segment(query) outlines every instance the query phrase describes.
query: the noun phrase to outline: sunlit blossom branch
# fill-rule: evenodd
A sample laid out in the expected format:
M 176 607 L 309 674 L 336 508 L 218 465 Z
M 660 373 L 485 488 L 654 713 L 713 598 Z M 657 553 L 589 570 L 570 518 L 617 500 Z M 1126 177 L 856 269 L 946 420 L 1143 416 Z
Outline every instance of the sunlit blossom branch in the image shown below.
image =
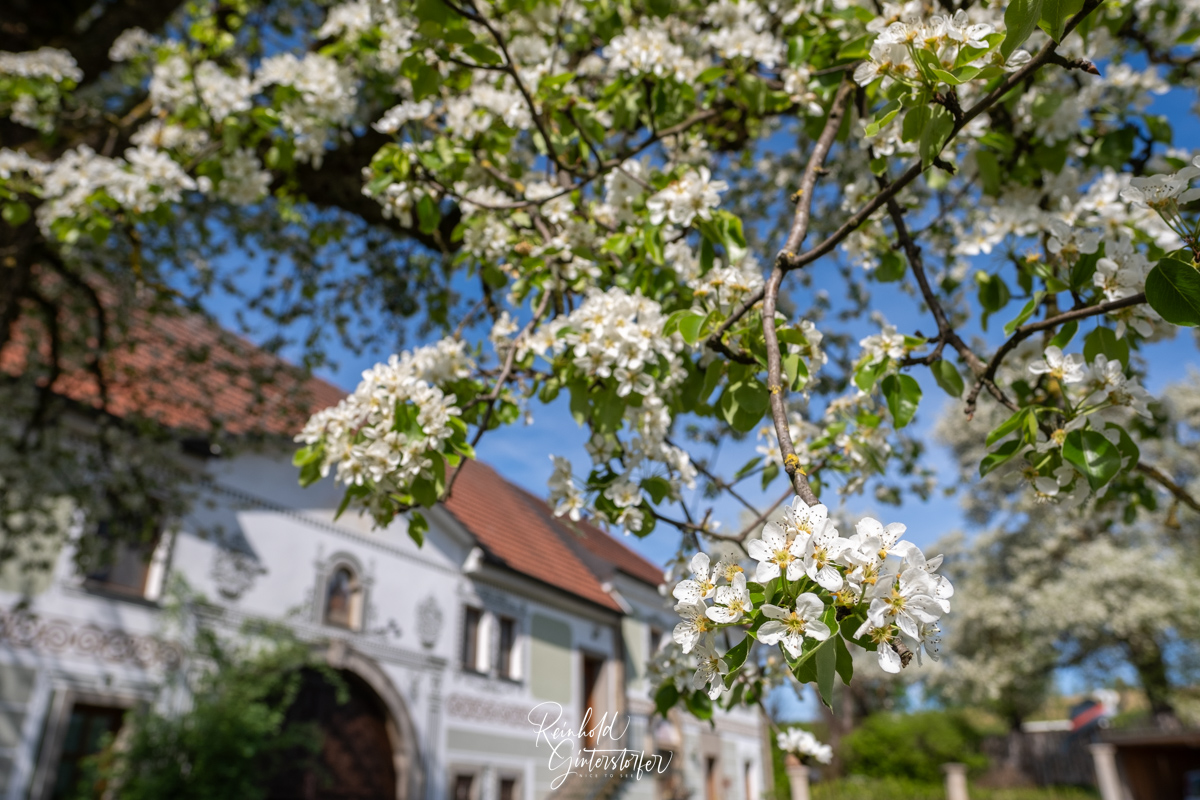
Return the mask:
M 900 191 L 924 172 L 922 162 L 918 159 L 887 186 L 868 201 L 831 234 L 808 251 L 785 257 L 783 262 L 784 272 L 802 268 L 834 250 L 843 240 L 856 230 Z M 1051 38 L 1026 65 L 1011 74 L 993 90 L 963 113 L 961 118 L 957 119 L 946 140 L 948 145 L 964 127 L 996 103 L 1011 90 L 1051 60 L 1059 45 Z M 748 311 L 765 297 L 765 286 L 746 296 L 708 340 L 710 344 L 725 333 Z M 1086 0 L 1081 11 L 1071 18 L 1066 25 L 1063 38 L 1077 27 L 1079 23 L 1101 4 L 1102 0 Z
M 1129 297 L 1072 310 L 1017 328 L 1013 333 L 997 350 L 967 395 L 965 412 L 969 417 L 974 414 L 979 393 L 990 381 L 993 385 L 996 373 L 1005 358 L 1025 339 L 1037 332 L 1054 328 L 1066 323 L 1119 310 L 1147 302 L 1144 291 Z M 1006 403 L 1015 411 L 1017 406 Z
M 768 373 L 767 383 L 771 413 L 782 456 L 784 468 L 795 491 L 806 503 L 816 504 L 818 500 L 802 470 L 791 437 L 786 401 L 786 391 L 782 379 L 782 358 L 776 330 L 776 302 L 785 271 L 784 266 L 788 257 L 803 241 L 807 233 L 811 216 L 814 189 L 825 160 L 841 126 L 844 115 L 854 91 L 854 83 L 847 78 L 842 81 L 832 102 L 822 131 L 815 144 L 805 169 L 797 192 L 796 208 L 787 238 L 773 265 L 771 273 L 765 285 L 762 318 Z
M 450 8 L 465 18 L 481 25 L 486 29 L 498 46 L 504 59 L 503 70 L 511 77 L 529 109 L 531 118 L 543 140 L 549 159 L 559 168 L 574 175 L 575 170 L 561 161 L 534 101 L 518 72 L 503 37 L 483 14 L 476 8 L 471 12 L 448 0 L 441 0 Z

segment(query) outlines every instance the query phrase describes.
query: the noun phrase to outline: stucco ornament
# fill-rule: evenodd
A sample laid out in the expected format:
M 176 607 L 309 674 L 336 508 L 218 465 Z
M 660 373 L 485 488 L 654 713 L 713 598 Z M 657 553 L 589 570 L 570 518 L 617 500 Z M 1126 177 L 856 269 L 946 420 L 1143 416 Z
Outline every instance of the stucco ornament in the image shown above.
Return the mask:
M 423 648 L 432 649 L 436 645 L 440 636 L 444 617 L 442 610 L 434 597 L 430 595 L 418 605 L 416 610 L 418 635 Z

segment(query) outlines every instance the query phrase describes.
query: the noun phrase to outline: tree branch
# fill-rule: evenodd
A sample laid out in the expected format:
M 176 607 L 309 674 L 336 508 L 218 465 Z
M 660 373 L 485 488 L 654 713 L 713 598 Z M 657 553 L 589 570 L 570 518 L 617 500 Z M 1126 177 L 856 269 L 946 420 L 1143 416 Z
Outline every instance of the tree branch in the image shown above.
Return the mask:
M 1200 512 L 1200 504 L 1185 488 L 1174 481 L 1168 476 L 1154 466 L 1139 461 L 1134 468 L 1143 473 L 1153 480 L 1161 485 L 1180 502 L 1186 505 L 1194 511 Z
M 800 246 L 807 234 L 812 210 L 813 193 L 820 171 L 836 137 L 854 89 L 854 83 L 847 78 L 842 81 L 830 107 L 824 127 L 815 144 L 803 174 L 797 195 L 797 203 L 789 233 L 782 249 L 776 258 L 764 290 L 762 321 L 767 359 L 767 382 L 771 414 L 779 443 L 785 469 L 796 493 L 809 505 L 815 505 L 818 500 L 800 466 L 791 437 L 786 404 L 786 391 L 782 381 L 782 361 L 775 320 L 776 304 L 788 257 Z
M 1107 313 L 1146 302 L 1146 296 L 1143 292 L 1129 297 L 1069 311 L 1018 328 L 997 350 L 967 396 L 965 413 L 970 417 L 974 414 L 979 393 L 986 385 L 994 395 L 998 390 L 994 384 L 995 375 L 1005 357 L 1025 339 L 1036 332 L 1056 327 L 1068 322 Z M 1011 409 L 1016 410 L 1015 406 L 1007 403 Z

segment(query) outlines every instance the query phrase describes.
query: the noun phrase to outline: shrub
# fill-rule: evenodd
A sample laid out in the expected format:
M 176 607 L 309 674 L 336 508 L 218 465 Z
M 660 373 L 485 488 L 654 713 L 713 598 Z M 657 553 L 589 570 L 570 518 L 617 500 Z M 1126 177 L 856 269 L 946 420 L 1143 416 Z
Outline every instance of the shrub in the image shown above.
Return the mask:
M 267 624 L 246 625 L 235 641 L 226 641 L 202 626 L 194 639 L 193 661 L 201 665 L 189 683 L 190 707 L 182 714 L 164 708 L 170 703 L 148 704 L 128 714 L 121 744 L 87 760 L 84 775 L 74 789 L 78 800 L 96 798 L 98 787 L 107 787 L 103 795 L 121 800 L 209 800 L 220 797 L 254 800 L 265 797 L 270 779 L 284 768 L 313 763 L 322 743 L 320 730 L 312 724 L 289 724 L 288 713 L 306 670 L 317 670 L 344 694 L 339 677 L 315 662 L 309 645 L 296 639 L 285 627 Z M 167 685 L 162 690 L 165 696 L 174 688 Z
M 868 717 L 860 727 L 842 740 L 841 754 L 848 774 L 883 778 L 899 778 L 936 783 L 942 780 L 941 765 L 950 762 L 966 763 L 972 771 L 978 772 L 987 767 L 987 758 L 980 752 L 981 736 L 961 712 L 928 711 L 910 714 L 879 714 Z

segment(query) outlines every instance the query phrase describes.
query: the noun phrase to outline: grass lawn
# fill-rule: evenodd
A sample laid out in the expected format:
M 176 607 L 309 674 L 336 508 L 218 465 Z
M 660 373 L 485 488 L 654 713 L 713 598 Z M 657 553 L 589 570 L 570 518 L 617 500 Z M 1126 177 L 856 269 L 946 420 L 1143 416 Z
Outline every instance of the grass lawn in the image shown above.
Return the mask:
M 944 786 L 937 784 L 914 783 L 910 781 L 851 777 L 844 779 L 814 784 L 811 788 L 812 800 L 945 800 Z M 971 786 L 969 792 L 970 800 L 1095 800 L 1100 796 L 1095 791 L 1071 787 L 1032 789 L 989 789 Z

